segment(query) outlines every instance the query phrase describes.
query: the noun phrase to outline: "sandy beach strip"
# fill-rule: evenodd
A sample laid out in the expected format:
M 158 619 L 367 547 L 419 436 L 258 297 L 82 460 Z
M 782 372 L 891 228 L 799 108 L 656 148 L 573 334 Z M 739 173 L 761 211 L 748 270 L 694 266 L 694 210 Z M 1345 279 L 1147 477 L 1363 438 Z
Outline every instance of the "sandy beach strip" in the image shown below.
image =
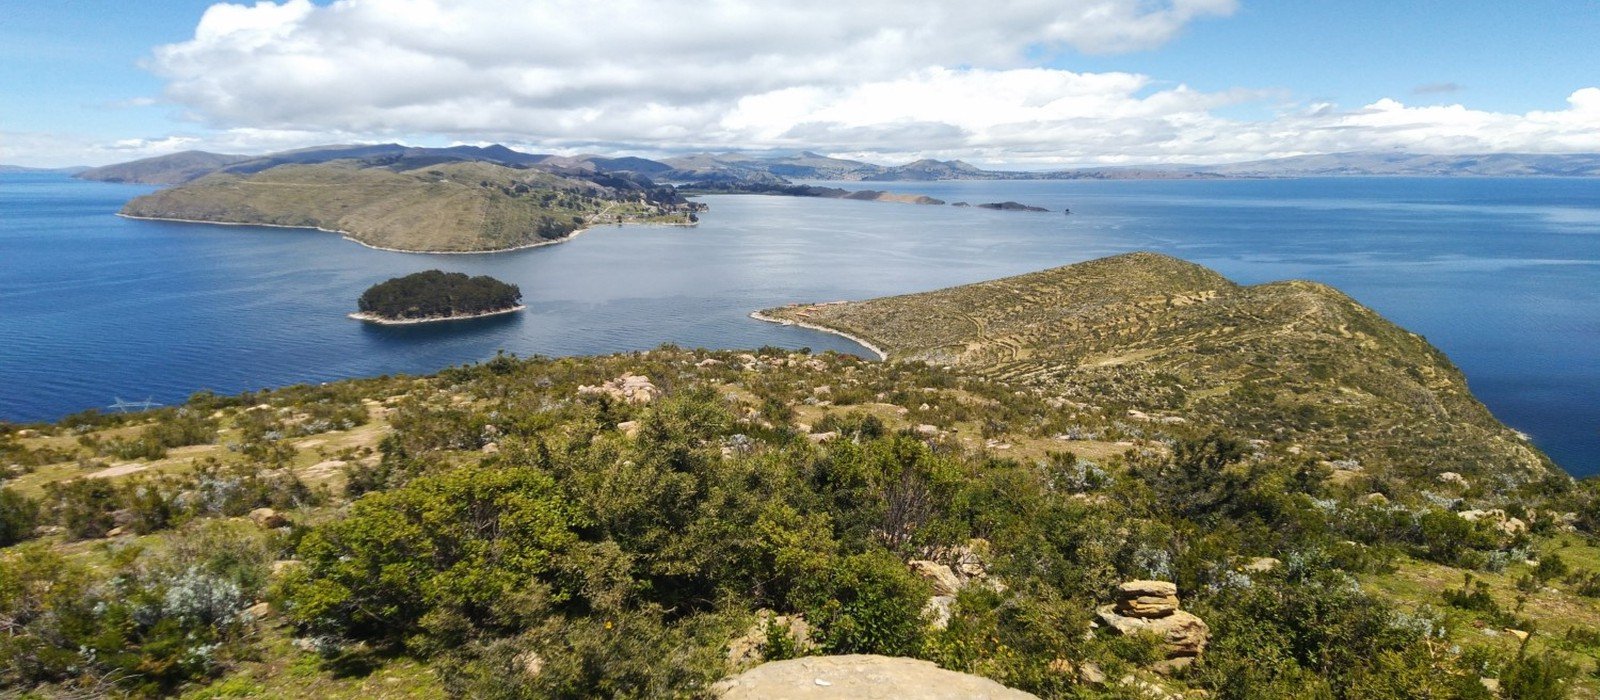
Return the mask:
M 748 314 L 752 318 L 761 321 L 791 326 L 796 326 L 828 333 L 842 337 L 852 341 L 876 354 L 879 360 L 886 361 L 888 357 L 887 353 L 870 342 L 857 336 L 832 328 L 796 320 L 768 316 L 759 311 L 755 311 Z
M 388 325 L 403 325 L 475 319 L 518 312 L 527 309 L 526 305 L 519 305 L 511 308 L 475 314 L 407 319 L 394 319 L 361 312 L 346 314 L 349 318 L 366 322 Z

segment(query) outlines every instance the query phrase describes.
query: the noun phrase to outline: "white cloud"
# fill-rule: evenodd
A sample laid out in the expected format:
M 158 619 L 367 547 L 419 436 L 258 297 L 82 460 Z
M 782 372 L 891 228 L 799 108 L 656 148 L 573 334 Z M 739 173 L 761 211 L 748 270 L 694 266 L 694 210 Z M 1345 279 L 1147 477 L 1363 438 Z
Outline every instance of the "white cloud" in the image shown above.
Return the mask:
M 246 128 L 118 139 L 107 141 L 80 134 L 0 131 L 0 163 L 31 166 L 50 167 L 73 165 L 100 165 L 168 154 L 188 150 L 204 150 L 213 152 L 250 154 L 338 142 L 356 142 L 368 138 L 364 135 L 322 131 L 278 131 Z
M 952 126 L 948 116 L 931 112 L 944 101 L 924 94 L 929 81 L 963 82 L 949 66 L 967 66 L 1010 84 L 1009 92 L 1053 104 L 1104 90 L 1112 83 L 1149 82 L 1138 75 L 1095 76 L 1027 68 L 1029 55 L 1070 50 L 1097 53 L 1153 48 L 1170 40 L 1195 18 L 1230 14 L 1236 0 L 1021 0 L 1003 3 L 911 0 L 799 3 L 784 0 L 707 0 L 700 2 L 553 0 L 525 3 L 488 0 L 340 0 L 326 7 L 292 0 L 280 4 L 218 5 L 206 11 L 190 41 L 157 48 L 149 66 L 168 81 L 166 95 L 208 126 L 286 130 L 336 130 L 368 134 L 429 133 L 472 139 L 617 142 L 646 146 L 761 146 L 762 135 L 780 142 L 785 114 L 756 123 L 761 110 L 786 110 L 785 99 L 823 105 L 834 95 L 850 94 L 856 102 L 808 116 L 813 121 L 864 124 L 861 117 L 840 118 L 854 108 Z M 970 115 L 957 129 L 1002 118 L 1011 105 L 995 99 L 985 115 Z M 931 109 L 912 115 L 888 90 Z M 1050 97 L 1038 93 L 1052 86 L 1074 91 Z
M 1197 19 L 1230 14 L 1236 0 L 1019 0 L 999 4 L 948 0 L 853 0 L 796 4 L 785 0 L 612 1 L 574 0 L 339 0 L 327 5 L 288 0 L 247 5 L 218 4 L 206 11 L 191 40 L 157 48 L 148 66 L 167 81 L 165 96 L 198 124 L 197 133 L 147 138 L 119 148 L 150 154 L 178 147 L 251 152 L 338 141 L 501 142 L 534 150 L 658 153 L 706 149 L 808 148 L 884 161 L 931 157 L 1036 167 L 1094 163 L 1222 162 L 1311 153 L 1399 149 L 1440 153 L 1600 151 L 1600 88 L 1574 91 L 1566 109 L 1511 114 L 1451 105 L 1409 106 L 1389 98 L 1352 110 L 1329 103 L 1295 104 L 1282 89 L 1203 92 L 1158 76 L 1116 72 L 1090 73 L 1043 67 L 1037 57 L 1159 48 Z M 1224 118 L 1230 107 L 1248 103 L 1265 118 Z M 120 149 L 93 146 L 86 158 Z

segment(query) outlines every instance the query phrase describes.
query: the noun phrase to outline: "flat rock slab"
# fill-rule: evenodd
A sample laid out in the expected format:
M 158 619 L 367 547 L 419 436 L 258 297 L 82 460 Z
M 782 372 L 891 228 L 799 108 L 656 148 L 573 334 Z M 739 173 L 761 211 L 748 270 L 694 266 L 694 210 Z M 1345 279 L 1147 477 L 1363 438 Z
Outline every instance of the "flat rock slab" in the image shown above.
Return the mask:
M 1007 687 L 989 679 L 939 668 L 930 661 L 871 655 L 844 655 L 801 658 L 767 663 L 719 682 L 714 688 L 718 697 L 727 700 L 800 700 L 862 698 L 891 700 L 1037 700 L 1037 696 Z

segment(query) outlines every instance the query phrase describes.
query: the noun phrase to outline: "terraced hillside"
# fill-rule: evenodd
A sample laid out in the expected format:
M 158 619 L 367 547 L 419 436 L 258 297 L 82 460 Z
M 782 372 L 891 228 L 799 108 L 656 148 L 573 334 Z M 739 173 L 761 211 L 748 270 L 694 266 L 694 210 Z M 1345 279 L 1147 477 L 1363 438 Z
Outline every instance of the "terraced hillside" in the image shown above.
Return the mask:
M 594 181 L 476 161 L 436 162 L 403 159 L 383 161 L 344 160 L 325 163 L 282 165 L 248 175 L 217 173 L 174 188 L 135 198 L 122 209 L 124 216 L 318 228 L 342 232 L 361 243 L 381 248 L 428 252 L 465 252 L 504 250 L 559 240 L 586 226 L 598 223 L 641 222 L 688 224 L 696 207 L 671 189 L 617 175 Z
M 930 292 L 858 302 L 792 306 L 763 312 L 769 316 L 833 329 L 866 340 L 893 358 L 962 366 L 990 378 L 1018 383 L 1072 405 L 1092 405 L 1128 413 L 1129 420 L 1216 425 L 1259 439 L 1313 446 L 1346 472 L 1429 478 L 1443 472 L 1491 476 L 1509 485 L 1541 477 L 1552 469 L 1548 459 L 1499 422 L 1472 396 L 1461 373 L 1422 337 L 1402 329 L 1332 287 L 1300 280 L 1242 287 L 1201 266 L 1153 253 L 1133 253 L 1004 279 Z

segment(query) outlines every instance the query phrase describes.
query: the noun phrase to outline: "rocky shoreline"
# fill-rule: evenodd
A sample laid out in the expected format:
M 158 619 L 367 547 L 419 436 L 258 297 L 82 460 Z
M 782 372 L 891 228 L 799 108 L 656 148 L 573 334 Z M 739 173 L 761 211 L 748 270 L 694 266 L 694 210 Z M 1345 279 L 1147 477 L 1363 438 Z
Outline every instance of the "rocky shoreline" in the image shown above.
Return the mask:
M 888 360 L 888 354 L 870 342 L 857 336 L 832 328 L 796 320 L 768 316 L 759 311 L 749 313 L 750 318 L 766 322 L 799 327 L 820 331 L 843 337 L 856 343 L 876 354 L 879 360 L 884 361 Z

